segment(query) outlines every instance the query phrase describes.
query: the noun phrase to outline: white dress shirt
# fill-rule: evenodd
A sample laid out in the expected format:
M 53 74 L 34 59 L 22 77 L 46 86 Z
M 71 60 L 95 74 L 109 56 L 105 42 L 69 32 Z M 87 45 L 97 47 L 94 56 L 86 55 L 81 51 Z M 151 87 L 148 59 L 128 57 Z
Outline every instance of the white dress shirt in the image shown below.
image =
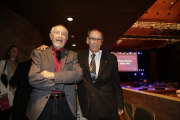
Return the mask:
M 97 56 L 95 56 L 96 70 L 96 79 L 97 79 L 99 71 L 100 63 L 101 58 L 102 50 L 100 50 L 96 53 L 94 54 Z M 89 60 L 88 58 L 89 62 L 89 66 L 90 66 L 91 58 L 92 60 L 91 55 L 93 54 L 89 49 Z

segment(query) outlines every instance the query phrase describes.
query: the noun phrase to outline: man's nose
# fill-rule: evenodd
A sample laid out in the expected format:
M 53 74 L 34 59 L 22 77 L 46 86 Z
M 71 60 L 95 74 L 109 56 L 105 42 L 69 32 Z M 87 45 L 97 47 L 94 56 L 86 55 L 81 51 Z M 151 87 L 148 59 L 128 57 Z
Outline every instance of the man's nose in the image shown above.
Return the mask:
M 58 36 L 61 37 L 62 37 L 62 34 L 60 32 Z
M 98 41 L 97 38 L 96 40 L 95 38 L 94 43 L 96 43 L 97 45 Z

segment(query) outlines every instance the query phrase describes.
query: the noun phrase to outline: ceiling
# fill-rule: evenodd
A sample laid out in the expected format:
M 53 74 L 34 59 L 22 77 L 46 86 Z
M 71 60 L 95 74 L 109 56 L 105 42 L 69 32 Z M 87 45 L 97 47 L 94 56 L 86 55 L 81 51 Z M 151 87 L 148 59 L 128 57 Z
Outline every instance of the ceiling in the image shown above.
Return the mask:
M 0 4 L 27 20 L 30 23 L 42 34 L 43 38 L 43 44 L 50 45 L 49 32 L 52 27 L 59 24 L 63 24 L 67 27 L 69 34 L 69 38 L 67 43 L 65 47 L 69 49 L 77 51 L 82 49 L 86 49 L 89 47 L 86 43 L 87 32 L 91 29 L 98 29 L 104 33 L 104 40 L 102 48 L 106 50 L 148 50 L 157 47 L 161 47 L 167 44 L 177 42 L 180 38 L 180 33 L 178 29 L 174 28 L 177 23 L 180 23 L 180 4 L 179 0 L 126 0 L 67 0 L 65 1 L 59 0 L 1 0 Z M 167 28 L 161 26 L 161 30 L 157 28 L 157 23 L 163 23 L 163 26 L 168 26 L 164 23 L 175 23 L 173 27 Z M 72 17 L 74 21 L 67 21 L 67 17 Z M 71 46 L 76 43 L 75 47 Z
M 119 39 L 120 40 L 116 41 L 111 48 L 111 50 L 148 50 L 156 48 L 160 48 L 164 47 L 169 44 L 176 43 L 174 42 L 179 42 L 180 38 L 180 1 L 178 0 L 157 0 L 147 11 L 143 13 L 141 17 L 136 21 L 134 23 Z

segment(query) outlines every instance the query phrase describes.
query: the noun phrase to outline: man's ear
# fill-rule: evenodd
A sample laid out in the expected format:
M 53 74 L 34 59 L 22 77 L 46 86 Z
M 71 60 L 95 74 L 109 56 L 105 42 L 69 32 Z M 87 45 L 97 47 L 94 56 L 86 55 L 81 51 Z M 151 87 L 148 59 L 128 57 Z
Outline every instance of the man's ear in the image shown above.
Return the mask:
M 51 33 L 49 33 L 49 36 L 52 41 L 51 37 Z
M 89 38 L 87 36 L 86 43 L 89 44 Z

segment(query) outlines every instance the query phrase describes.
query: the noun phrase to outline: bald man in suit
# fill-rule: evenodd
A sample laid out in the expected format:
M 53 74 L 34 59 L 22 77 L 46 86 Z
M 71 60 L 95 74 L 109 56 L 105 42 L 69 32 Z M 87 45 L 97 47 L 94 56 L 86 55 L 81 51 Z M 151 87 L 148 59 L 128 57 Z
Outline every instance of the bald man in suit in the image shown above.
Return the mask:
M 88 36 L 86 42 L 89 46 L 89 49 L 80 51 L 78 53 L 78 57 L 79 63 L 81 67 L 83 70 L 83 80 L 79 83 L 78 84 L 78 96 L 81 109 L 84 117 L 88 118 L 88 120 L 118 120 L 120 119 L 119 115 L 123 113 L 124 105 L 124 101 L 122 89 L 120 85 L 118 70 L 117 57 L 105 51 L 100 49 L 101 46 L 103 42 L 103 33 L 98 30 L 95 29 L 88 32 Z

